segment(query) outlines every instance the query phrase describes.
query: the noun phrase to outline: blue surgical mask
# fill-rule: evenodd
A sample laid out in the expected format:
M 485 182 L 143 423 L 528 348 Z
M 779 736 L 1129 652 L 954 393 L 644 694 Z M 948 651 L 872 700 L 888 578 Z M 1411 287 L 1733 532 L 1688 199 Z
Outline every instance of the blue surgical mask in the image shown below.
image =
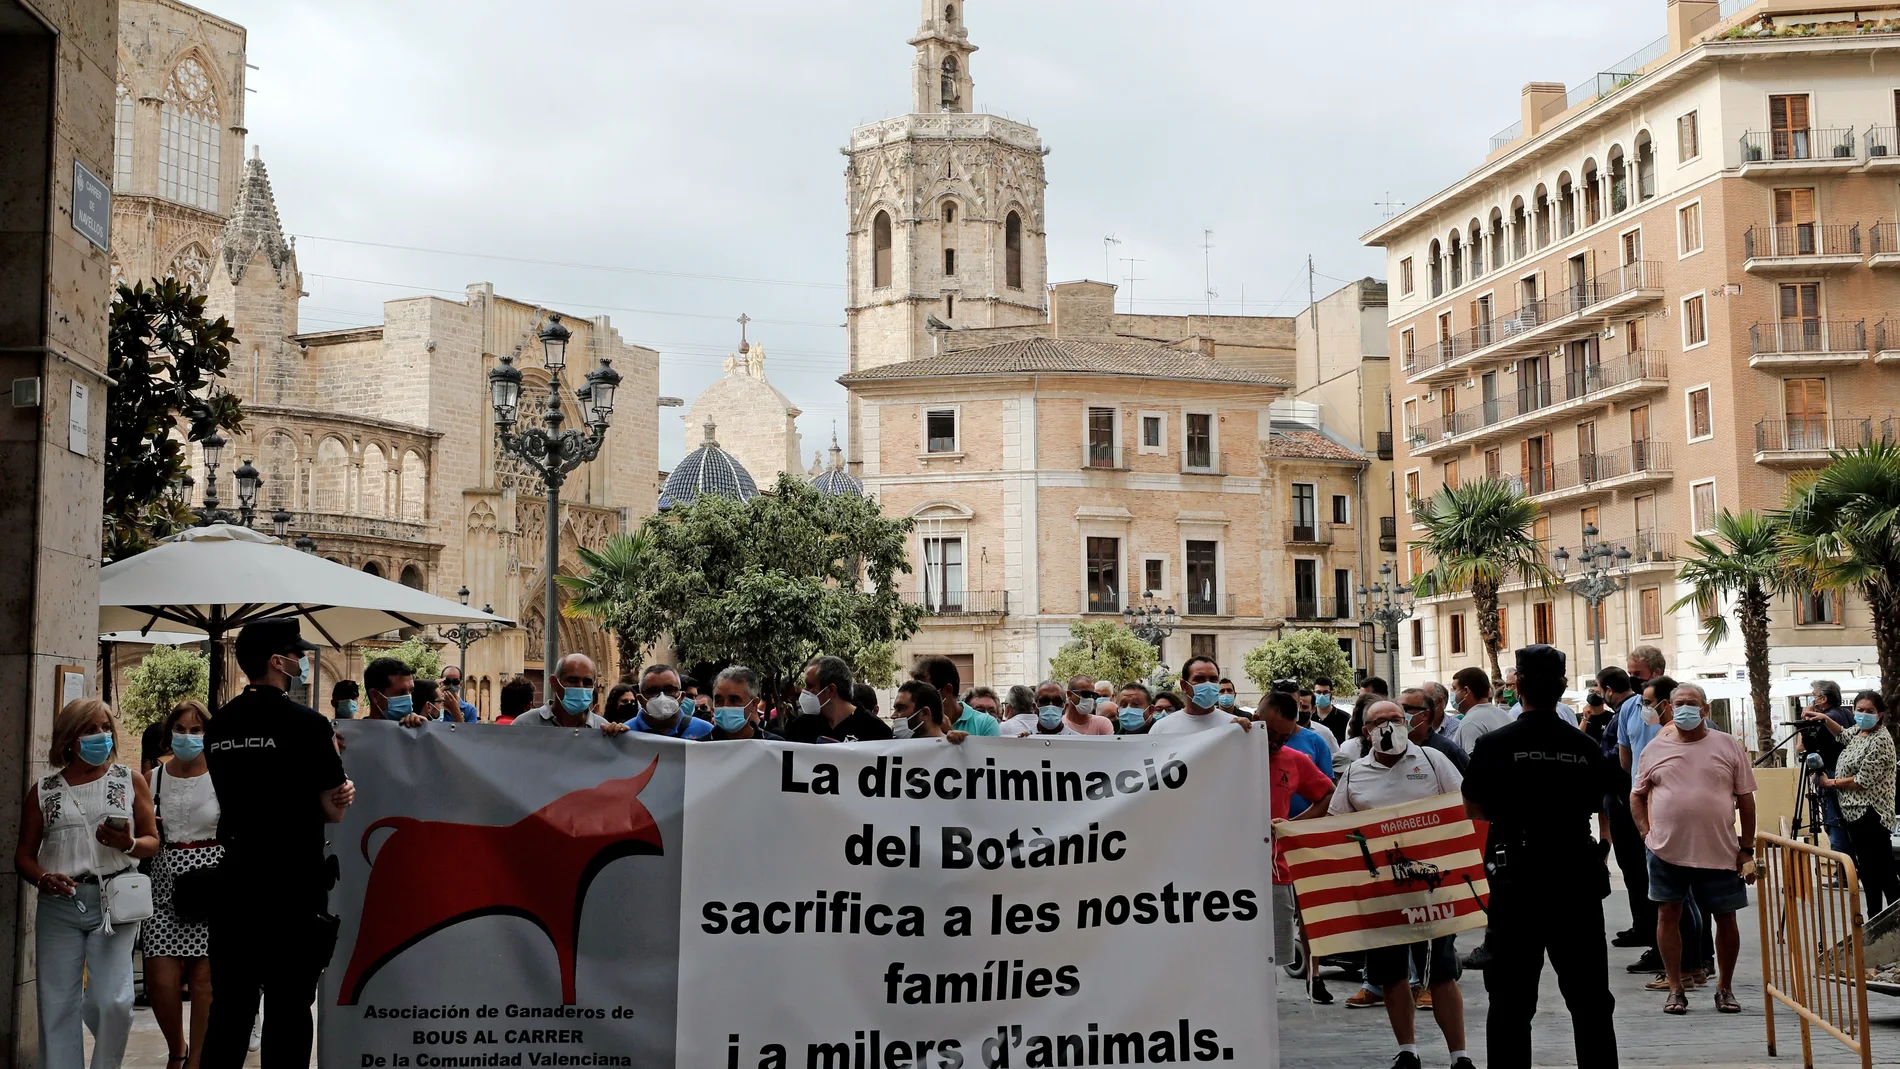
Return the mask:
M 1673 721 L 1679 731 L 1690 732 L 1699 729 L 1703 723 L 1703 717 L 1699 708 L 1690 706 L 1675 707 Z
M 1205 682 L 1194 685 L 1192 689 L 1193 701 L 1197 708 L 1212 709 L 1218 704 L 1220 696 L 1219 684 L 1215 682 Z
M 1170 710 L 1164 708 L 1155 710 L 1153 714 L 1153 719 L 1158 720 L 1167 716 L 1170 712 Z
M 1871 731 L 1878 725 L 1879 719 L 1878 714 L 1860 712 L 1856 711 L 1854 717 L 1857 727 L 1864 731 Z
M 713 714 L 713 722 L 718 729 L 728 734 L 733 734 L 743 729 L 747 721 L 745 707 L 715 707 Z
M 1315 694 L 1315 703 L 1316 707 L 1322 709 L 1329 708 L 1332 704 L 1332 696 L 1329 694 Z
M 306 653 L 299 658 L 299 673 L 293 682 L 300 684 L 307 683 L 310 677 L 311 665 L 309 655 Z
M 1144 710 L 1132 708 L 1125 708 L 1120 710 L 1118 716 L 1121 726 L 1126 730 L 1133 730 L 1141 726 L 1145 718 Z
M 204 745 L 204 736 L 200 734 L 192 734 L 173 732 L 171 743 L 171 750 L 175 757 L 184 761 L 194 760 L 202 753 Z
M 1038 708 L 1038 719 L 1042 727 L 1046 729 L 1053 729 L 1059 727 L 1065 714 L 1062 706 L 1052 705 L 1045 705 Z
M 386 700 L 386 718 L 399 720 L 413 713 L 413 697 L 409 694 L 389 696 Z
M 1223 709 L 1231 709 L 1236 705 L 1237 695 L 1224 693 L 1219 695 L 1218 700 L 1219 707 Z
M 592 687 L 564 687 L 562 697 L 562 707 L 570 714 L 580 714 L 589 709 L 593 701 L 594 691 Z
M 358 705 L 356 699 L 343 699 L 338 702 L 336 707 L 338 716 L 345 718 L 354 717 L 357 711 Z
M 110 757 L 114 748 L 114 737 L 109 731 L 80 737 L 77 743 L 78 755 L 89 765 L 96 766 L 104 764 Z

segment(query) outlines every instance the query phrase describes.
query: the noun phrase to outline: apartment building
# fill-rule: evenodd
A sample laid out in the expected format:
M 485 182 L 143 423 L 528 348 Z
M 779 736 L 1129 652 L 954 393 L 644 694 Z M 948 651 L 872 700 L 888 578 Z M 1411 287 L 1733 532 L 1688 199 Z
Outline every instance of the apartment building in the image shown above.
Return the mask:
M 1777 0 L 1669 0 L 1665 35 L 1578 87 L 1533 82 L 1522 91 L 1519 121 L 1498 134 L 1474 171 L 1365 235 L 1388 253 L 1402 574 L 1426 568 L 1405 501 L 1488 475 L 1512 479 L 1541 507 L 1536 530 L 1552 560 L 1575 577 L 1590 545 L 1607 543 L 1627 586 L 1593 611 L 1569 590 L 1506 588 L 1503 617 L 1507 645 L 1549 641 L 1571 651 L 1573 683 L 1592 671 L 1598 644 L 1607 665 L 1640 643 L 1661 646 L 1679 677 L 1741 679 L 1740 642 L 1705 653 L 1692 612 L 1672 613 L 1685 539 L 1711 528 L 1720 510 L 1768 509 L 1781 503 L 1790 479 L 1823 464 L 1829 452 L 1890 432 L 1900 378 L 1900 44 L 1900 20 Z M 1778 599 L 1773 611 L 1773 673 L 1855 675 L 1874 663 L 1866 606 L 1856 598 L 1814 594 Z M 1402 676 L 1440 679 L 1482 657 L 1471 600 L 1453 595 L 1420 602 L 1402 637 Z

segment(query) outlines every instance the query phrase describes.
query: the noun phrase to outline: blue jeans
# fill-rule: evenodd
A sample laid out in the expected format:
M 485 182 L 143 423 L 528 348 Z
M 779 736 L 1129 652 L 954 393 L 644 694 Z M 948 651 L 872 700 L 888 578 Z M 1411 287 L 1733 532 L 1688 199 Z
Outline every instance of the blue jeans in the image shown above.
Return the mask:
M 1837 792 L 1830 789 L 1820 790 L 1824 823 L 1831 850 L 1853 856 L 1852 843 L 1840 808 Z
M 95 1041 L 91 1069 L 118 1069 L 123 1061 L 133 1014 L 133 953 L 140 927 L 139 923 L 117 924 L 111 934 L 103 933 L 99 885 L 82 882 L 72 898 L 39 894 L 36 913 L 37 988 L 41 1069 L 85 1069 L 84 1031 L 91 1031 Z

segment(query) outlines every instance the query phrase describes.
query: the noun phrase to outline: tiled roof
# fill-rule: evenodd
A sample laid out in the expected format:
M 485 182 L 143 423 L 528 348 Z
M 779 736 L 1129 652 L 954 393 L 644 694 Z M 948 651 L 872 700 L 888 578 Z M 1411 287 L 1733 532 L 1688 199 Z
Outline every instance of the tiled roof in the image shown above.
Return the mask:
M 1308 431 L 1275 431 L 1270 438 L 1266 451 L 1269 456 L 1293 459 L 1308 459 L 1365 462 L 1367 457 L 1333 441 L 1320 433 Z
M 1079 341 L 1043 338 L 1032 338 L 965 350 L 849 373 L 837 380 L 847 386 L 871 382 L 969 375 L 1024 373 L 1073 373 L 1137 377 L 1269 387 L 1289 385 L 1285 380 L 1222 362 L 1197 353 L 1147 343 Z
M 753 478 L 739 462 L 720 448 L 714 438 L 714 426 L 709 419 L 705 424 L 705 438 L 702 445 L 684 458 L 667 477 L 657 505 L 662 511 L 676 504 L 688 503 L 704 493 L 714 494 L 742 502 L 757 496 L 759 492 Z

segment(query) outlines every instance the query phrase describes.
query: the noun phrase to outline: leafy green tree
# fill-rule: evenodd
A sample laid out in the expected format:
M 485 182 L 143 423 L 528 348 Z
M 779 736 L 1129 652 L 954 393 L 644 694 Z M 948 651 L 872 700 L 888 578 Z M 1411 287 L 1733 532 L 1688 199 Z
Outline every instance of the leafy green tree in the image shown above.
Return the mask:
M 1063 646 L 1051 661 L 1051 677 L 1065 683 L 1074 676 L 1083 675 L 1099 681 L 1106 680 L 1117 686 L 1145 678 L 1159 664 L 1159 654 L 1154 646 L 1138 637 L 1127 627 L 1116 621 L 1104 620 L 1099 622 L 1079 621 L 1071 625 L 1070 631 L 1073 641 Z
M 1323 676 L 1339 680 L 1350 680 L 1354 674 L 1350 660 L 1333 633 L 1315 629 L 1286 630 L 1279 638 L 1266 642 L 1247 653 L 1243 662 L 1244 671 L 1262 693 L 1268 691 L 1275 680 L 1296 679 L 1303 686 L 1310 687 L 1315 679 Z
M 228 368 L 234 331 L 222 316 L 211 322 L 204 317 L 204 297 L 170 277 L 146 288 L 145 284 L 118 287 L 110 312 L 108 373 L 114 384 L 108 389 L 104 461 L 104 509 L 101 549 L 107 559 L 123 559 L 192 522 L 188 506 L 171 495 L 176 480 L 188 470 L 185 443 L 201 441 L 218 431 L 241 431 L 242 414 L 237 397 L 214 388 Z
M 1792 484 L 1787 504 L 1776 516 L 1785 526 L 1784 555 L 1795 571 L 1793 579 L 1798 586 L 1818 590 L 1858 590 L 1869 605 L 1885 700 L 1892 710 L 1900 700 L 1900 445 L 1884 440 L 1852 450 L 1836 452 L 1826 469 Z
M 1500 478 L 1486 478 L 1439 489 L 1429 500 L 1414 499 L 1411 506 L 1415 518 L 1427 528 L 1424 539 L 1409 544 L 1424 550 L 1432 566 L 1413 580 L 1414 596 L 1421 598 L 1469 590 L 1477 612 L 1479 631 L 1495 680 L 1502 680 L 1498 657 L 1502 641 L 1499 619 L 1499 590 L 1504 584 L 1514 581 L 1532 583 L 1548 588 L 1555 584 L 1555 576 L 1533 531 L 1538 510 L 1513 483 Z
M 617 635 L 648 643 L 669 632 L 682 663 L 733 661 L 747 665 L 769 681 L 771 693 L 820 653 L 849 657 L 879 643 L 897 643 L 915 633 L 923 608 L 904 601 L 896 587 L 896 575 L 909 572 L 907 543 L 912 521 L 884 517 L 873 499 L 821 495 L 805 481 L 787 473 L 770 492 L 743 503 L 708 493 L 648 518 L 639 532 L 647 547 L 627 570 L 627 583 L 601 583 L 600 605 L 589 612 L 614 623 Z
M 576 552 L 587 571 L 577 576 L 557 576 L 557 582 L 571 594 L 562 610 L 566 616 L 593 619 L 615 636 L 623 678 L 639 670 L 647 650 L 657 643 L 666 629 L 659 606 L 652 600 L 647 579 L 653 564 L 653 543 L 644 530 L 614 535 L 598 552 L 580 546 Z
M 442 646 L 431 642 L 421 635 L 414 635 L 395 646 L 376 655 L 392 657 L 402 661 L 410 667 L 417 678 L 430 679 L 440 678 L 442 663 Z
M 163 718 L 178 701 L 188 697 L 206 702 L 209 691 L 209 662 L 203 654 L 191 648 L 174 646 L 156 646 L 128 673 L 126 687 L 119 703 L 119 710 L 128 736 L 135 738 L 153 723 Z
M 1690 539 L 1690 555 L 1681 566 L 1679 579 L 1689 591 L 1671 607 L 1672 613 L 1694 605 L 1702 613 L 1700 624 L 1706 650 L 1725 642 L 1731 630 L 1720 605 L 1724 596 L 1735 598 L 1735 612 L 1743 641 L 1759 748 L 1764 754 L 1774 747 L 1774 707 L 1769 696 L 1769 614 L 1773 596 L 1791 590 L 1788 567 L 1782 557 L 1783 526 L 1775 516 L 1750 511 L 1735 514 L 1725 510 L 1717 517 L 1714 532 Z
M 896 643 L 888 641 L 878 641 L 865 644 L 852 652 L 847 658 L 852 665 L 856 679 L 876 688 L 887 688 L 894 684 L 901 667 L 897 657 Z

